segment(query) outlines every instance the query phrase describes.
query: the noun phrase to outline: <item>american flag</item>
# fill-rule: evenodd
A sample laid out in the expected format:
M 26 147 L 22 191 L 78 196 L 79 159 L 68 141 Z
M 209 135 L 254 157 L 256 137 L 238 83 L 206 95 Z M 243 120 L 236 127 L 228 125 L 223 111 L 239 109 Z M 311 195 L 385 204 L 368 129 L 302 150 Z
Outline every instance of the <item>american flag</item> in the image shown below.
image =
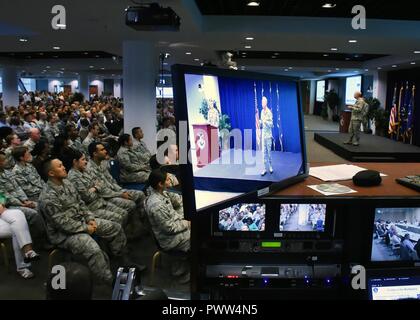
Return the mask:
M 397 85 L 396 85 L 394 90 L 393 103 L 390 116 L 389 127 L 389 134 L 393 135 L 391 134 L 397 133 L 397 120 L 398 122 L 397 116 L 398 118 L 397 109 L 397 96 L 396 98 L 397 92 Z
M 256 82 L 254 82 L 254 87 L 255 105 L 255 117 L 256 135 L 257 145 L 257 149 L 260 149 L 261 147 L 261 138 L 260 123 L 258 106 L 257 91 L 256 86 Z

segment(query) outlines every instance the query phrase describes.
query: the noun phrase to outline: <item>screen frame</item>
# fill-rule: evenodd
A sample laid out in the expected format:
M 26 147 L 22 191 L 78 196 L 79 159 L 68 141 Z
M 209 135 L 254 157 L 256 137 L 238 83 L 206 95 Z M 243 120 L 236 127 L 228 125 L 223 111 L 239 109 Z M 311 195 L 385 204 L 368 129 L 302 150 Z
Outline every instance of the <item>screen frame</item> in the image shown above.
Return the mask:
M 373 240 L 373 236 L 374 224 L 376 220 L 376 209 L 383 209 L 406 208 L 408 209 L 413 208 L 420 208 L 412 205 L 406 204 L 408 205 L 388 206 L 376 206 L 372 208 L 373 211 L 370 219 L 371 225 L 369 229 L 370 232 L 368 238 L 368 247 L 366 260 L 369 267 L 377 267 L 410 268 L 416 268 L 420 267 L 420 261 L 403 261 L 399 260 L 395 261 L 372 261 Z
M 304 116 L 302 106 L 301 93 L 298 78 L 279 76 L 277 75 L 225 69 L 221 69 L 214 67 L 204 67 L 176 64 L 171 67 L 173 83 L 173 89 L 177 131 L 177 141 L 180 134 L 189 134 L 180 131 L 179 125 L 180 121 L 184 121 L 188 122 L 188 110 L 185 83 L 185 74 L 210 75 L 208 76 L 227 77 L 241 79 L 252 79 L 266 81 L 293 81 L 296 87 L 298 112 L 299 120 L 300 138 L 302 157 L 302 167 L 304 172 L 298 175 L 282 181 L 272 183 L 265 188 L 260 190 L 254 190 L 203 208 L 197 210 L 196 206 L 193 167 L 189 160 L 187 164 L 180 164 L 180 171 L 182 178 L 182 188 L 184 211 L 185 217 L 191 219 L 198 214 L 209 214 L 224 208 L 229 207 L 228 203 L 252 203 L 245 199 L 257 198 L 261 196 L 267 196 L 281 189 L 300 182 L 306 179 L 309 175 L 309 170 L 307 158 L 306 144 L 304 126 Z M 190 157 L 190 141 L 187 142 L 187 150 L 181 150 L 179 145 L 179 152 L 186 154 Z
M 317 80 L 316 83 L 316 88 L 315 101 L 318 103 L 324 103 L 325 101 L 325 96 L 328 83 L 328 81 L 324 79 L 325 80 Z M 324 95 L 322 97 L 323 100 L 318 100 L 318 83 L 321 83 L 319 82 L 324 82 Z

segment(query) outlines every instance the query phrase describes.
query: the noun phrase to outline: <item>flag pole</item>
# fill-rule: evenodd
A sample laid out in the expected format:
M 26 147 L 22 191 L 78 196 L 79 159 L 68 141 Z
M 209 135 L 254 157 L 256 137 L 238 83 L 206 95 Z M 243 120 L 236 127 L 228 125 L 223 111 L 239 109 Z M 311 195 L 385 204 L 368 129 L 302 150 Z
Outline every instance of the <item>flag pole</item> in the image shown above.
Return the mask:
M 258 104 L 257 93 L 257 89 L 256 82 L 254 82 L 254 88 L 255 106 L 255 110 L 256 132 L 256 136 L 257 148 L 260 149 L 261 147 L 261 137 L 260 130 L 259 115 Z
M 401 113 L 400 115 L 401 107 L 401 101 L 403 94 L 404 87 L 404 83 L 403 83 L 400 90 L 399 100 L 397 114 L 397 141 L 399 141 L 401 124 Z

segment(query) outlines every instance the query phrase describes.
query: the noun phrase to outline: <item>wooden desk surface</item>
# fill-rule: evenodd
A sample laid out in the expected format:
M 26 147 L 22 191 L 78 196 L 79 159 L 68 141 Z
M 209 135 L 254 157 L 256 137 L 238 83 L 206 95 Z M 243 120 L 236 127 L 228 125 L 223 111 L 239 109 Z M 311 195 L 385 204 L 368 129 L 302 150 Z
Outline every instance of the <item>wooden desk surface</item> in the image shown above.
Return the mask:
M 352 181 L 346 181 L 336 182 L 349 187 L 358 192 L 357 193 L 331 197 L 326 197 L 326 198 L 380 198 L 395 198 L 393 197 L 414 199 L 418 198 L 420 201 L 420 193 L 415 190 L 396 183 L 395 179 L 411 175 L 416 175 L 420 174 L 420 163 L 358 163 L 354 165 L 367 169 L 375 170 L 387 175 L 387 177 L 382 177 L 382 182 L 381 186 L 365 188 L 355 186 Z M 310 176 L 304 182 L 291 186 L 272 195 L 271 197 L 299 197 L 303 198 L 318 197 L 325 197 L 321 194 L 308 187 L 308 185 L 317 185 L 327 183 Z M 329 166 L 335 164 L 329 163 L 310 163 L 311 167 Z

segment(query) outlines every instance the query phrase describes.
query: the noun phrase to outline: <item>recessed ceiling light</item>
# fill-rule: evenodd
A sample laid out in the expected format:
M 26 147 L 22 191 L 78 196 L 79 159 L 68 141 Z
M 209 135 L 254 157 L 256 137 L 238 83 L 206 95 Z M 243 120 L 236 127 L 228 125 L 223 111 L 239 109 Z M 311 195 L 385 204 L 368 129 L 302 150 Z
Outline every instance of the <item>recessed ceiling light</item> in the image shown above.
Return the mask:
M 397 65 L 392 65 L 392 68 L 397 68 Z
M 54 56 L 53 57 L 53 58 L 57 58 L 60 57 L 56 55 Z
M 245 46 L 245 49 L 251 49 L 253 47 L 251 46 Z
M 46 66 L 47 69 L 51 68 L 49 67 L 51 66 Z
M 354 39 L 347 41 L 350 43 L 357 43 L 358 41 Z
M 281 54 L 277 52 L 273 54 L 277 56 Z
M 325 54 L 322 56 L 327 57 L 329 56 L 329 54 Z
M 193 53 L 189 52 L 186 52 L 186 55 L 191 55 Z
M 84 55 L 88 55 L 88 52 L 84 52 Z
M 195 58 L 194 61 L 199 62 L 200 60 L 201 59 Z
M 61 68 L 61 70 L 65 70 L 65 68 Z
M 333 70 L 328 70 L 329 73 L 333 72 L 331 71 Z
M 99 55 L 95 55 L 95 58 L 99 58 L 100 56 Z
M 53 49 L 55 50 L 59 50 L 62 49 L 58 46 L 54 46 Z
M 288 72 L 290 70 L 288 69 L 284 69 L 284 71 Z
M 366 72 L 367 72 L 370 70 L 368 69 L 363 70 Z
M 29 40 L 25 38 L 19 38 L 19 41 L 22 42 L 26 42 Z
M 420 51 L 414 51 L 414 54 L 420 54 Z
M 291 70 L 294 68 L 292 67 L 287 68 L 290 70 Z
M 376 68 L 379 70 L 380 70 L 383 68 L 381 67 Z
M 247 6 L 256 7 L 260 6 L 260 3 L 255 1 L 250 1 L 252 2 L 248 2 Z
M 252 37 L 246 37 L 245 39 L 248 41 L 252 41 L 255 39 Z
M 346 58 L 344 59 L 348 61 L 351 59 L 348 57 Z
M 89 68 L 94 68 L 94 66 L 89 66 Z
M 321 7 L 327 9 L 331 9 L 336 7 L 336 4 L 332 3 L 326 3 Z
M 415 62 L 411 62 L 411 65 L 415 65 L 417 63 Z
M 340 69 L 341 68 L 336 68 L 336 71 L 339 71 Z
M 105 70 L 104 66 L 103 68 L 102 66 L 101 70 Z
M 338 51 L 338 48 L 331 48 L 331 51 Z
M 272 59 L 276 59 L 278 57 L 276 56 L 271 56 Z

